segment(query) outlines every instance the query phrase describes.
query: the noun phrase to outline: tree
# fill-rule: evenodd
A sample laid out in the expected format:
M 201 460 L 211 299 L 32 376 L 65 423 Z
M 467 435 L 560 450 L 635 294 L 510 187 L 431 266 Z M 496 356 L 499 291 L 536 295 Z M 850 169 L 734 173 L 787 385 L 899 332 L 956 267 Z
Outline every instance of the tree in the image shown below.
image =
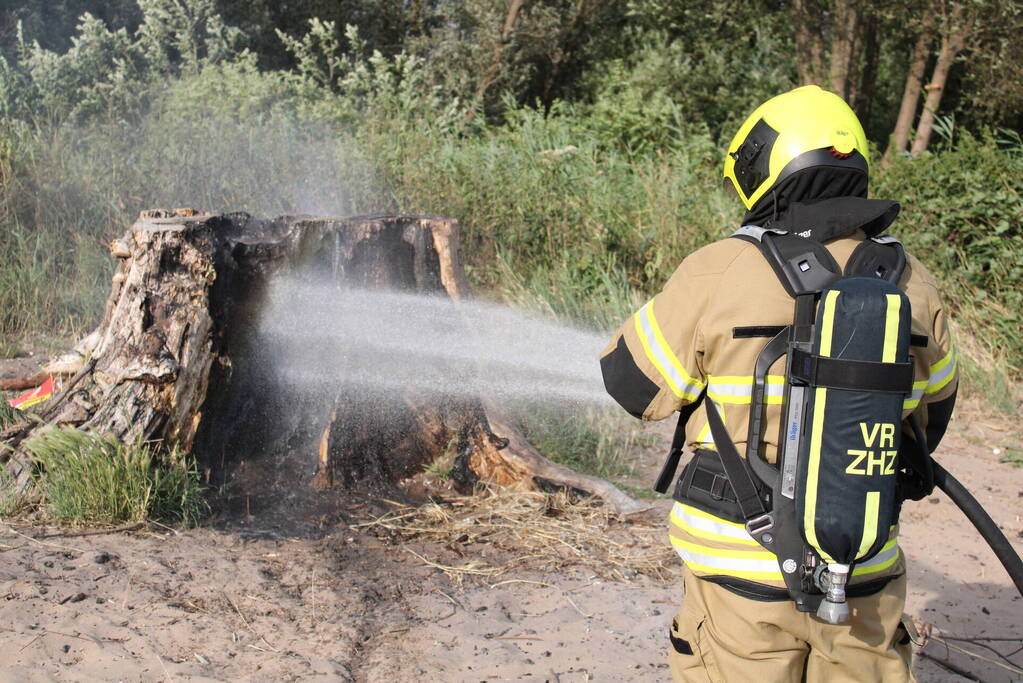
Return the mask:
M 890 9 L 888 2 L 866 2 L 862 0 L 794 0 L 790 10 L 797 55 L 796 64 L 801 85 L 816 84 L 831 90 L 846 100 L 862 120 L 868 119 L 873 105 L 877 79 L 883 29 L 890 24 L 887 20 Z
M 915 27 L 916 37 L 907 72 L 900 109 L 886 157 L 905 152 L 922 90 L 926 95 L 909 152 L 914 156 L 928 149 L 939 109 L 947 92 L 951 74 L 956 64 L 963 63 L 965 67 L 999 64 L 1003 67 L 1020 68 L 1005 57 L 1005 49 L 1017 43 L 1016 33 L 1021 27 L 1021 9 L 1018 3 L 1005 0 L 990 2 L 946 0 L 933 0 L 922 7 L 907 23 Z M 976 99 L 978 91 L 990 93 L 995 107 L 1006 99 L 1023 97 L 1023 91 L 1011 86 L 1004 88 L 1001 84 L 1007 80 L 1004 73 L 997 78 L 974 81 L 975 94 L 966 97 Z M 923 84 L 928 64 L 933 56 L 933 64 L 927 84 Z M 939 46 L 936 55 L 931 54 L 936 40 Z
M 931 46 L 934 39 L 932 32 L 935 16 L 934 12 L 925 11 L 919 24 L 918 35 L 915 41 L 892 139 L 885 155 L 886 161 L 894 154 L 904 152 L 907 147 L 921 92 Z

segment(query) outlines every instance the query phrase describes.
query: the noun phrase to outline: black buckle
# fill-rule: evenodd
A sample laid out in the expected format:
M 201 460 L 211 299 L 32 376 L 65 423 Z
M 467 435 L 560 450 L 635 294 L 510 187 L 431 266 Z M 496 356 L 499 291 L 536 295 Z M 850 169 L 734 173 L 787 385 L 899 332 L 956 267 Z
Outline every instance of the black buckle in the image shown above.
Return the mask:
M 746 521 L 745 526 L 748 533 L 755 538 L 764 533 L 773 529 L 774 523 L 772 514 L 768 512 L 754 518 Z
M 719 474 L 715 474 L 709 491 L 708 491 L 714 500 L 725 500 L 725 492 L 728 482 L 728 478 Z

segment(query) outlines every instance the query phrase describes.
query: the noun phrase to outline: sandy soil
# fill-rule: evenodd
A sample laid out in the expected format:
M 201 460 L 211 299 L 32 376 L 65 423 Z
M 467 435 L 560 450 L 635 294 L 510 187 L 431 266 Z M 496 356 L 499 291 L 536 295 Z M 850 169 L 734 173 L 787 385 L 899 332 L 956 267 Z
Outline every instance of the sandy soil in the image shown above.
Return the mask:
M 666 629 L 681 597 L 677 581 L 659 582 L 644 576 L 613 582 L 579 569 L 553 572 L 517 568 L 495 577 L 453 577 L 426 563 L 455 564 L 474 554 L 500 564 L 503 553 L 481 542 L 464 549 L 415 539 L 402 542 L 357 525 L 389 508 L 371 495 L 280 501 L 273 507 L 239 496 L 204 528 L 180 531 L 152 527 L 85 537 L 31 520 L 4 520 L 0 530 L 0 681 L 290 681 L 667 681 Z M 940 493 L 904 511 L 902 544 L 910 559 L 909 613 L 946 634 L 964 638 L 1006 638 L 1012 641 L 949 642 L 998 664 L 962 654 L 932 640 L 923 651 L 983 681 L 1023 680 L 985 646 L 1007 653 L 1023 646 L 1023 604 L 998 562 L 954 506 Z M 1023 553 L 1023 470 L 1001 463 L 992 449 L 1016 445 L 1018 427 L 968 405 L 962 408 L 938 456 L 975 494 Z M 914 667 L 921 682 L 968 680 L 918 655 Z M 643 454 L 635 484 L 646 484 L 659 464 L 659 450 Z M 658 514 L 667 513 L 667 501 L 654 502 Z M 1019 652 L 1010 659 L 1023 669 Z

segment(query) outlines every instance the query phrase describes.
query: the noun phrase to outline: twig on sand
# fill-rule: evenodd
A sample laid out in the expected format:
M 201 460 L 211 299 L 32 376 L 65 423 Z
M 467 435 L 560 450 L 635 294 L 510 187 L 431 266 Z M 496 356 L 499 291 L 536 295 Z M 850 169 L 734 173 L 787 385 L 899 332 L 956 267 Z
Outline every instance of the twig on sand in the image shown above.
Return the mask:
M 280 651 L 275 648 L 260 634 L 255 631 L 250 623 L 229 595 L 225 590 L 224 595 L 225 597 L 242 620 L 247 629 L 255 635 L 259 637 L 262 642 L 275 653 L 279 653 Z
M 971 673 L 959 667 L 952 663 L 923 651 L 919 651 L 918 655 L 935 663 L 945 669 L 969 680 L 980 683 L 980 680 Z
M 503 635 L 499 636 L 491 636 L 490 639 L 505 640 L 533 640 L 540 641 L 544 639 L 536 636 L 506 636 Z
M 84 553 L 87 552 L 81 549 L 54 543 L 50 543 L 43 541 L 41 541 L 28 535 L 19 532 L 9 525 L 7 526 L 8 531 L 29 541 L 36 544 L 80 553 Z
M 524 583 L 559 589 L 567 601 L 579 614 L 585 618 L 592 618 L 593 614 L 586 614 L 572 599 L 568 592 L 559 586 L 543 582 L 521 579 L 510 579 L 488 586 L 492 589 L 499 586 L 514 583 Z
M 971 651 L 949 642 L 947 639 L 938 636 L 930 635 L 931 639 L 941 643 L 947 648 L 955 651 L 972 658 L 983 661 L 1008 671 L 1019 676 L 1023 676 L 1023 668 L 1020 668 L 1011 663 L 1006 664 L 990 657 Z M 1000 657 L 1004 658 L 1004 656 L 998 653 Z
M 996 637 L 991 638 L 982 636 L 974 637 L 963 637 L 944 635 L 945 640 L 959 641 L 973 644 L 988 650 L 1003 661 L 1012 666 L 1018 666 L 1011 658 L 1023 650 L 1023 638 L 1018 637 L 1014 638 Z M 1020 646 L 1010 653 L 1004 653 L 987 643 L 994 642 L 1010 643 Z
M 171 532 L 175 535 L 180 535 L 180 531 L 171 527 L 154 520 L 148 520 L 149 524 L 157 526 Z
M 35 637 L 19 649 L 20 652 L 27 648 L 42 637 L 49 635 L 54 635 L 82 640 L 96 644 L 101 645 L 106 642 L 121 643 L 127 642 L 129 638 L 116 638 L 98 637 L 90 635 L 73 634 L 45 629 L 40 629 L 35 635 Z M 0 626 L 0 630 L 6 631 L 11 633 L 29 635 L 20 631 L 6 627 Z
M 504 572 L 506 570 L 501 567 L 489 567 L 484 563 L 476 561 L 472 561 L 460 566 L 449 566 L 434 562 L 417 553 L 409 548 L 404 549 L 426 565 L 440 570 L 452 577 L 463 574 L 485 576 L 493 576 Z
M 80 537 L 113 534 L 136 530 L 144 526 L 145 522 L 136 522 L 134 523 L 103 529 L 77 530 L 69 530 L 44 534 L 38 538 L 68 537 Z
M 19 653 L 23 652 L 26 649 L 40 639 L 44 634 L 41 633 L 32 638 L 31 640 L 19 649 Z
M 553 588 L 555 585 L 538 581 L 522 579 L 510 579 L 489 585 L 490 590 L 500 586 L 515 583 L 523 583 Z

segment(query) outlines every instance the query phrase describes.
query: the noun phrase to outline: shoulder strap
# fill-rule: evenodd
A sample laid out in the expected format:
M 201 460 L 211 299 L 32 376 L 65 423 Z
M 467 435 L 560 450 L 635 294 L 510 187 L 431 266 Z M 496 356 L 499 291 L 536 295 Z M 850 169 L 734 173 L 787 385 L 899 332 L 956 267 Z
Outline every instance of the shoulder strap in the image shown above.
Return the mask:
M 743 226 L 731 236 L 757 245 L 790 296 L 795 297 L 805 294 L 816 294 L 841 277 L 842 271 L 828 249 L 822 244 L 793 233 L 754 226 Z
M 854 250 L 845 267 L 845 275 L 852 277 L 872 277 L 879 278 L 897 286 L 905 269 L 907 261 L 903 246 L 896 237 L 886 235 L 865 240 Z
M 706 387 L 696 400 L 684 406 L 680 410 L 669 454 L 655 483 L 654 490 L 662 494 L 666 493 L 673 482 L 686 442 L 686 429 L 688 422 L 703 401 L 706 394 Z
M 706 410 L 708 421 L 723 468 L 736 496 L 737 502 L 744 519 L 748 523 L 764 516 L 767 511 L 753 476 L 748 469 L 746 462 L 739 454 L 725 427 L 716 407 L 712 400 L 707 402 Z

